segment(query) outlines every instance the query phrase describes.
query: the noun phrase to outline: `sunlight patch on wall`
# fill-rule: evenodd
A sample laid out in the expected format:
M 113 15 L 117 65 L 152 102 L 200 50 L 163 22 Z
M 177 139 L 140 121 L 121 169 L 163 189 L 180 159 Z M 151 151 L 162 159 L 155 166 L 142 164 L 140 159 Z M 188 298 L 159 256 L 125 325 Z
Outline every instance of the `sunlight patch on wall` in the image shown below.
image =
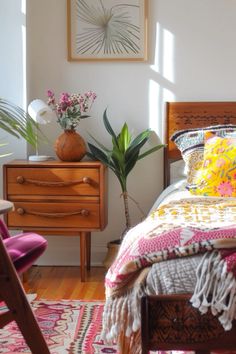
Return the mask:
M 160 104 L 159 106 L 160 98 L 160 86 L 156 81 L 152 80 L 150 80 L 149 85 L 149 128 L 156 132 L 157 136 L 158 135 L 160 134 L 161 128 L 159 124 L 161 120 L 159 114 L 160 116 Z
M 154 63 L 150 67 L 152 70 L 152 76 L 149 82 L 149 125 L 151 129 L 155 131 L 162 141 L 164 141 L 164 134 L 165 126 L 164 128 L 165 118 L 165 103 L 168 101 L 175 101 L 174 86 L 175 82 L 174 63 L 174 35 L 168 30 L 162 28 L 161 24 L 157 23 L 156 26 L 156 34 L 154 59 Z
M 22 14 L 26 15 L 26 0 L 21 0 L 21 10 Z
M 174 83 L 175 78 L 174 75 L 174 36 L 168 29 L 163 29 L 159 23 L 156 23 L 156 34 L 154 60 L 154 64 L 150 66 L 152 70 L 160 74 L 160 75 L 171 83 Z
M 160 42 L 161 40 L 161 36 L 160 32 L 161 32 L 160 24 L 158 22 L 156 25 L 156 39 L 154 48 L 156 48 L 154 55 L 154 65 L 151 65 L 152 70 L 154 70 L 156 72 L 160 72 L 161 63 L 159 62 L 161 61 L 160 52 L 158 49 L 162 46 Z
M 21 2 L 22 22 L 21 28 L 22 36 L 22 93 L 23 91 L 22 100 L 22 104 L 24 109 L 26 110 L 27 104 L 27 82 L 26 78 L 27 74 L 26 65 L 26 0 L 22 0 Z
M 163 101 L 166 102 L 171 102 L 175 101 L 175 97 L 174 93 L 170 90 L 165 88 L 163 88 Z
M 163 31 L 163 73 L 164 78 L 173 83 L 174 83 L 174 38 L 173 34 L 169 31 L 165 29 Z

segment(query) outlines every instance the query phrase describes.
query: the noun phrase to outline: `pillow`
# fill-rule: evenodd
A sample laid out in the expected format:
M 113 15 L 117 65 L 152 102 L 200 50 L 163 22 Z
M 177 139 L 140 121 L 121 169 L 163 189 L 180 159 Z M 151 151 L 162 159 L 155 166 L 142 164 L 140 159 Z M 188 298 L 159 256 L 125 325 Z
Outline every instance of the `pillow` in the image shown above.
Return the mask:
M 186 175 L 185 166 L 185 162 L 182 160 L 177 160 L 179 161 L 172 162 L 170 165 L 170 184 L 177 182 L 180 180 L 182 180 L 184 177 L 186 180 L 187 173 Z
M 228 133 L 236 131 L 236 125 L 227 124 L 229 125 L 224 125 L 210 126 L 202 128 L 183 130 L 178 131 L 173 134 L 170 139 L 174 142 L 180 151 L 184 160 L 186 165 L 187 181 L 187 185 L 191 188 L 193 184 L 193 181 L 196 175 L 197 171 L 201 168 L 203 160 L 204 142 L 205 137 L 204 133 L 209 132 L 223 137 L 227 135 Z
M 190 188 L 190 193 L 198 195 L 224 197 L 236 197 L 236 138 L 232 137 L 232 138 L 227 137 L 225 138 L 215 136 L 210 138 L 205 142 L 204 153 L 204 158 L 202 167 L 198 171 L 193 181 L 195 187 Z

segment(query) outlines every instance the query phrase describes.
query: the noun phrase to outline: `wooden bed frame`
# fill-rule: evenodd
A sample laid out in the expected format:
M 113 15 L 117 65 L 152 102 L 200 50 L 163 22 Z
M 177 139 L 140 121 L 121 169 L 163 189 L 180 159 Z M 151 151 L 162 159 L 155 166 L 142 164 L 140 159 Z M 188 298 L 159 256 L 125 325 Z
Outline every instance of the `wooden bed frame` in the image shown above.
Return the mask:
M 236 350 L 236 321 L 233 322 L 233 327 L 231 331 L 225 332 L 218 320 L 210 312 L 202 316 L 198 310 L 192 307 L 189 301 L 191 294 L 167 295 L 146 296 L 142 298 L 141 309 L 141 322 L 142 354 L 147 354 L 151 350 L 192 350 L 199 354 L 207 354 L 214 350 Z M 167 102 L 166 109 L 165 143 L 167 144 L 164 154 L 164 186 L 167 187 L 170 182 L 170 164 L 175 161 L 181 159 L 181 155 L 174 143 L 170 141 L 171 135 L 178 130 L 209 126 L 223 124 L 236 124 L 236 102 Z

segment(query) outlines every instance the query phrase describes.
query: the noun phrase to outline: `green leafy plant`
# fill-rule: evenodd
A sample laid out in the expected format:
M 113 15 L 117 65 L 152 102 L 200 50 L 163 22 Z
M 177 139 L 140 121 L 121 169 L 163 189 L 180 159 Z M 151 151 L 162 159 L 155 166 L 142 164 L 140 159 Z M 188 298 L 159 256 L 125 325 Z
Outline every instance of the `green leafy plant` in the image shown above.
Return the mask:
M 22 137 L 24 139 L 31 145 L 35 148 L 37 146 L 38 132 L 40 131 L 38 125 L 23 109 L 12 103 L 7 100 L 0 98 L 0 128 L 10 134 L 18 138 Z M 8 144 L 4 143 L 0 145 L 1 147 Z M 6 155 L 1 155 L 1 157 L 6 156 L 11 154 L 4 154 Z
M 127 188 L 127 180 L 128 176 L 138 161 L 142 159 L 146 156 L 158 150 L 164 146 L 163 144 L 157 145 L 150 149 L 142 153 L 141 154 L 141 149 L 149 139 L 152 132 L 150 129 L 145 130 L 133 139 L 129 130 L 127 123 L 124 124 L 119 134 L 116 134 L 112 128 L 107 116 L 107 111 L 106 109 L 103 115 L 103 120 L 106 131 L 108 132 L 112 139 L 112 148 L 110 149 L 105 146 L 92 136 L 91 137 L 95 142 L 97 146 L 90 143 L 88 143 L 90 151 L 86 153 L 90 158 L 101 161 L 103 163 L 114 172 L 118 179 L 122 190 L 122 194 L 124 205 L 126 228 L 123 235 L 130 229 L 131 223 L 128 200 L 129 196 Z

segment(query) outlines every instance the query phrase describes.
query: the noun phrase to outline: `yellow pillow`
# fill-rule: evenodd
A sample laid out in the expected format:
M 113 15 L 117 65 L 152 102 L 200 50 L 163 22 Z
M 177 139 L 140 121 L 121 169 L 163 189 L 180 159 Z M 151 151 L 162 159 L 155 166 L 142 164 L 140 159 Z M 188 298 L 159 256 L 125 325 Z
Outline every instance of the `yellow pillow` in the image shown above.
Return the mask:
M 225 138 L 214 136 L 207 140 L 206 140 L 204 148 L 204 158 L 202 167 L 199 169 L 193 182 L 194 187 L 190 189 L 191 193 L 197 195 L 211 196 L 228 197 L 236 197 L 236 139 L 231 137 Z M 205 139 L 209 138 L 205 135 Z

